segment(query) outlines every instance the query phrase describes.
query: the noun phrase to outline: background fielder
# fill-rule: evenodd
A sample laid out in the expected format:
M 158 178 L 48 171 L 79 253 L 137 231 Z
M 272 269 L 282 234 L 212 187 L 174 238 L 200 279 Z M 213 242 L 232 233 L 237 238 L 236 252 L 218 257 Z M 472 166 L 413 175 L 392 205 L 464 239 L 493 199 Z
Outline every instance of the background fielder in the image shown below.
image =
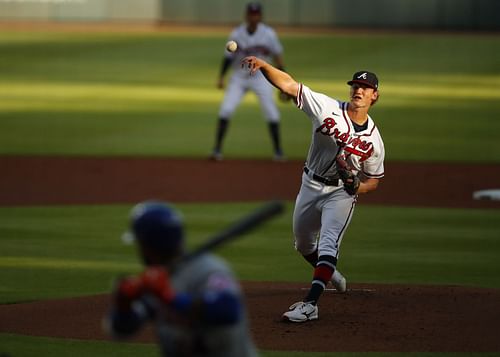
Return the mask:
M 351 220 L 358 194 L 375 190 L 384 174 L 384 160 L 385 152 L 383 142 L 378 130 L 368 113 L 369 109 L 379 99 L 378 80 L 375 74 L 365 71 L 356 72 L 350 82 L 350 102 L 343 102 L 315 92 L 295 81 L 292 77 L 258 58 L 251 56 L 242 60 L 242 66 L 250 69 L 249 73 L 255 73 L 259 70 L 273 85 L 294 98 L 298 107 L 312 120 L 312 139 L 304 169 L 301 188 L 296 200 L 293 218 L 293 227 L 295 239 L 295 247 L 314 268 L 314 272 L 310 290 L 304 299 L 290 306 L 289 310 L 283 314 L 283 319 L 294 322 L 302 322 L 319 318 L 317 302 L 330 280 L 339 291 L 345 291 L 346 287 L 345 279 L 336 269 L 340 246 L 347 227 Z
M 240 60 L 246 56 L 253 55 L 264 58 L 268 61 L 273 60 L 280 69 L 284 68 L 282 55 L 283 48 L 275 31 L 268 25 L 261 23 L 262 17 L 262 6 L 258 3 L 248 3 L 246 9 L 246 22 L 237 27 L 230 33 L 229 40 L 235 41 L 239 48 L 233 53 L 226 50 L 217 84 L 218 88 L 224 88 L 224 76 L 232 64 L 233 74 L 229 81 L 219 113 L 215 144 L 211 158 L 217 160 L 223 160 L 222 147 L 231 117 L 247 91 L 253 91 L 258 97 L 263 114 L 267 120 L 274 150 L 274 159 L 280 161 L 284 159 L 283 151 L 281 146 L 279 120 L 280 122 L 280 114 L 273 95 L 274 89 L 260 73 L 251 77 L 240 65 Z

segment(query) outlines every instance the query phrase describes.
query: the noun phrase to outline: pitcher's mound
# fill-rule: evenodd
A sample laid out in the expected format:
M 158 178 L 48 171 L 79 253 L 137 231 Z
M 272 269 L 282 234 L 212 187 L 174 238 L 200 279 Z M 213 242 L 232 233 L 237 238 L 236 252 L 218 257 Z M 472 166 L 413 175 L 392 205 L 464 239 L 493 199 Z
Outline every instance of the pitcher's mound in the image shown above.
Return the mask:
M 387 351 L 408 352 L 412 351 L 461 352 L 500 351 L 500 340 L 497 335 L 500 318 L 500 290 L 451 286 L 428 286 L 364 284 L 351 284 L 346 294 L 340 294 L 330 290 L 324 292 L 319 305 L 319 320 L 297 324 L 281 321 L 281 315 L 293 303 L 300 300 L 306 292 L 307 284 L 264 282 L 244 282 L 244 286 L 253 336 L 259 348 L 266 350 L 323 351 Z M 108 339 L 102 331 L 101 321 L 109 305 L 109 295 L 101 295 L 61 300 L 55 300 L 9 305 L 0 305 L 0 332 L 8 333 L 82 339 Z M 154 342 L 152 330 L 147 329 L 133 340 L 139 342 Z

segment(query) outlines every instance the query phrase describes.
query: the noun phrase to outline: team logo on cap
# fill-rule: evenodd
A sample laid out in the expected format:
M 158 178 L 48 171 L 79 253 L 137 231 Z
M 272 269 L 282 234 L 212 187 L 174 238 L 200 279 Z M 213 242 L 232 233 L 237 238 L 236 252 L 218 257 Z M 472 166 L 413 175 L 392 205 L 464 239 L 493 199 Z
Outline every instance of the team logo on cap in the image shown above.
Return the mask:
M 356 78 L 360 79 L 361 78 L 365 80 L 367 79 L 367 73 L 365 72 L 363 73 Z

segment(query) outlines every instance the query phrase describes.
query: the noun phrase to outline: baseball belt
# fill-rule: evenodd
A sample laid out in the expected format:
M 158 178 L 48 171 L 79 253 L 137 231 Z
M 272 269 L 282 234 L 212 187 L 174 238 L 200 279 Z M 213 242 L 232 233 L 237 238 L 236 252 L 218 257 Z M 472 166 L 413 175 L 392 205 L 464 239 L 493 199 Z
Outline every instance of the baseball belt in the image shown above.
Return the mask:
M 311 171 L 306 167 L 304 167 L 304 172 L 310 177 L 314 180 L 324 184 L 328 186 L 339 186 L 339 178 L 331 177 L 333 178 L 328 178 L 317 175 L 313 173 L 311 177 L 309 174 Z

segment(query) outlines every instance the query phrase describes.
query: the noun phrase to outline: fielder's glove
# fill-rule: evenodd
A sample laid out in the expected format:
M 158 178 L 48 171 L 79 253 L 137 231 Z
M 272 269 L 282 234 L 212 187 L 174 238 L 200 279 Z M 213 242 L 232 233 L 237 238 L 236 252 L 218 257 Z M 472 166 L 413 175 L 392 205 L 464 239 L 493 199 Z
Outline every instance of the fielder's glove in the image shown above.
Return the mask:
M 356 194 L 359 188 L 360 184 L 360 180 L 355 174 L 350 171 L 346 170 L 339 170 L 339 175 L 344 184 L 344 188 L 348 194 L 352 195 Z
M 343 181 L 345 191 L 351 195 L 356 195 L 360 185 L 360 180 L 357 175 L 352 172 L 350 167 L 343 156 L 339 155 L 336 160 L 337 166 L 337 171 L 341 180 Z

